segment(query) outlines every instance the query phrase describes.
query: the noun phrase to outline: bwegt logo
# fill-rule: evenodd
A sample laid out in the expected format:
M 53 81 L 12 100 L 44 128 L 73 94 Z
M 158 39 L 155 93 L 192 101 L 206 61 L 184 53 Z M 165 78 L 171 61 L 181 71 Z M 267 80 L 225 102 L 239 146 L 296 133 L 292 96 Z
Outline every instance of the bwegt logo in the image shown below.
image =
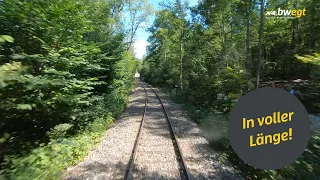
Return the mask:
M 293 17 L 299 18 L 306 15 L 306 11 L 305 7 L 304 9 L 299 9 L 287 10 L 283 10 L 280 8 L 279 7 L 277 12 L 275 11 L 268 11 L 266 15 L 269 16 L 271 15 L 276 16 L 276 15 L 278 16 Z

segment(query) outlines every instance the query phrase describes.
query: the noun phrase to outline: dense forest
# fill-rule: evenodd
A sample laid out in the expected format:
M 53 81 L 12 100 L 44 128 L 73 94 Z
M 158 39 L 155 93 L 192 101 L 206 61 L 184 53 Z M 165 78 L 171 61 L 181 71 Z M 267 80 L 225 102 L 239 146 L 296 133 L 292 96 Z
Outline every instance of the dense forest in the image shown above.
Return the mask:
M 197 7 L 191 7 L 178 1 L 174 4 L 163 4 L 163 9 L 157 13 L 157 17 L 153 25 L 149 30 L 152 35 L 149 40 L 151 44 L 148 48 L 148 54 L 144 61 L 145 65 L 143 71 L 145 78 L 160 85 L 171 87 L 175 81 L 180 81 L 183 91 L 189 95 L 191 101 L 205 103 L 214 102 L 217 92 L 223 92 L 230 95 L 239 93 L 242 89 L 255 87 L 257 76 L 264 81 L 280 80 L 309 79 L 318 80 L 318 67 L 299 61 L 296 55 L 311 55 L 319 51 L 319 45 L 320 17 L 317 12 L 320 5 L 318 1 L 307 0 L 303 1 L 290 0 L 286 1 L 260 1 L 244 0 L 226 1 L 222 0 L 216 1 L 207 1 L 203 0 Z M 279 9 L 307 9 L 306 15 L 296 19 L 269 17 L 265 17 L 265 12 Z M 208 99 L 207 94 L 211 94 Z
M 133 45 L 137 31 L 153 12 L 151 5 L 145 0 L 0 0 L 0 170 L 0 179 L 59 179 L 66 168 L 81 161 L 100 139 L 105 131 L 124 110 L 130 93 L 134 85 L 134 74 L 138 68 L 143 80 L 174 95 L 173 85 L 178 82 L 180 86 L 177 95 L 171 97 L 183 106 L 200 126 L 207 127 L 215 138 L 212 139 L 212 147 L 221 153 L 240 170 L 247 179 L 317 179 L 320 175 L 320 146 L 319 131 L 313 133 L 306 151 L 296 162 L 289 166 L 275 171 L 262 171 L 249 166 L 239 159 L 232 149 L 226 136 L 221 135 L 232 107 L 240 96 L 257 87 L 261 81 L 289 80 L 302 79 L 305 83 L 299 87 L 304 97 L 301 101 L 307 106 L 309 112 L 319 112 L 320 85 L 319 81 L 320 23 L 320 1 L 316 0 L 201 0 L 194 8 L 180 0 L 164 1 L 156 14 L 155 22 L 148 29 L 150 35 L 147 53 L 142 62 L 135 58 Z M 306 14 L 298 18 L 279 18 L 265 13 L 279 10 L 278 8 L 285 10 L 306 9 Z
M 292 81 L 298 79 L 306 83 L 298 87 L 303 95 L 302 101 L 306 106 L 309 112 L 319 112 L 319 69 L 320 35 L 320 1 L 316 0 L 201 0 L 196 7 L 189 7 L 187 3 L 177 0 L 171 3 L 167 2 L 161 4 L 161 9 L 156 14 L 156 18 L 153 24 L 148 30 L 151 34 L 149 41 L 148 52 L 141 66 L 141 75 L 145 81 L 162 88 L 173 95 L 176 101 L 183 104 L 193 118 L 201 124 L 208 123 L 214 126 L 221 124 L 222 118 L 226 122 L 229 113 L 238 98 L 247 92 L 257 87 L 261 82 L 280 81 Z M 225 153 L 230 161 L 240 168 L 249 179 L 318 179 L 320 175 L 319 169 L 320 145 L 318 134 L 314 133 L 311 139 L 307 150 L 296 162 L 291 165 L 276 171 L 264 171 L 255 169 L 247 165 L 236 156 L 229 144 L 226 136 L 212 142 L 216 149 Z M 299 18 L 268 15 L 267 12 L 277 12 L 279 8 L 283 10 L 305 10 L 305 15 L 301 14 Z M 174 86 L 177 81 L 180 86 L 177 97 L 175 93 Z M 284 88 L 289 91 L 293 84 L 289 83 Z M 220 115 L 219 122 L 214 122 L 214 117 Z M 213 128 L 219 132 L 220 128 Z
M 0 108 L 0 179 L 57 179 L 63 169 L 80 160 L 100 138 L 101 134 L 123 110 L 127 101 L 127 97 L 134 83 L 134 74 L 136 70 L 136 61 L 132 46 L 136 30 L 140 23 L 146 19 L 149 12 L 144 11 L 146 1 L 126 1 L 110 0 L 106 1 L 94 0 L 30 0 L 26 1 L 14 0 L 0 1 L 0 99 L 1 103 Z M 124 11 L 128 11 L 131 16 L 125 25 L 122 17 Z

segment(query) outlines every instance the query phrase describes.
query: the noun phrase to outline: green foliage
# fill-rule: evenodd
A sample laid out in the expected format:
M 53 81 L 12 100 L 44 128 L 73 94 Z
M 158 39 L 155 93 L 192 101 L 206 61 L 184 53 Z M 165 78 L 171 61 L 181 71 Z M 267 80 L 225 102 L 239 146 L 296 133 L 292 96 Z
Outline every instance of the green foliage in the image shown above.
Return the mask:
M 51 139 L 57 139 L 65 137 L 73 125 L 72 124 L 64 123 L 65 124 L 61 124 L 57 125 L 49 131 L 47 132 L 47 136 Z
M 21 1 L 17 0 L 0 2 L 0 35 L 0 136 L 1 140 L 0 162 L 3 176 L 20 179 L 52 179 L 63 169 L 82 158 L 102 131 L 110 124 L 111 114 L 114 118 L 121 113 L 127 101 L 128 94 L 132 87 L 136 68 L 136 60 L 132 52 L 126 50 L 125 33 L 118 15 L 114 14 L 115 10 L 120 9 L 125 4 L 112 1 L 88 0 L 66 0 L 62 2 L 55 0 L 44 1 L 40 0 Z
M 0 35 L 0 43 L 8 42 L 13 43 L 14 41 L 13 37 L 12 37 L 8 35 Z
M 240 159 L 233 150 L 229 142 L 228 137 L 228 116 L 220 113 L 215 110 L 214 111 L 193 106 L 189 104 L 184 103 L 182 107 L 186 110 L 191 117 L 198 123 L 200 127 L 204 130 L 205 134 L 210 141 L 210 145 L 216 150 L 220 152 L 227 160 L 233 163 L 235 167 L 242 171 L 244 177 L 250 179 L 256 180 L 267 179 L 286 179 L 290 180 L 301 179 L 307 179 L 316 180 L 320 176 L 320 172 L 318 167 L 320 166 L 319 156 L 320 150 L 320 139 L 317 134 L 313 134 L 311 137 L 308 145 L 302 156 L 297 159 L 294 163 L 285 167 L 274 171 L 272 170 L 263 170 L 257 169 L 247 164 Z
M 319 142 L 317 137 L 313 136 L 306 151 L 297 162 L 278 171 L 260 171 L 249 166 L 240 160 L 232 149 L 227 138 L 225 129 L 227 121 L 225 117 L 229 115 L 232 108 L 240 97 L 254 88 L 257 75 L 258 59 L 262 58 L 260 76 L 262 81 L 278 80 L 309 79 L 318 84 L 302 91 L 309 91 L 302 102 L 306 104 L 318 102 L 318 87 L 319 73 L 319 66 L 313 66 L 319 63 L 319 55 L 301 57 L 294 54 L 311 54 L 319 51 L 320 37 L 318 32 L 320 28 L 320 16 L 317 10 L 320 6 L 320 1 L 309 0 L 298 2 L 293 0 L 283 1 L 266 1 L 265 6 L 265 11 L 272 11 L 278 8 L 287 9 L 303 8 L 307 8 L 307 15 L 299 19 L 271 18 L 264 18 L 262 45 L 262 55 L 259 55 L 259 49 L 260 5 L 256 1 L 222 0 L 217 1 L 207 0 L 200 1 L 198 5 L 194 7 L 183 5 L 180 0 L 162 3 L 162 8 L 157 12 L 154 23 L 148 30 L 151 35 L 148 40 L 150 44 L 147 48 L 147 55 L 142 64 L 140 75 L 144 80 L 169 92 L 176 101 L 183 103 L 192 118 L 203 127 L 218 133 L 208 137 L 214 141 L 214 148 L 222 151 L 228 159 L 240 168 L 249 179 L 315 179 L 319 177 Z M 172 86 L 177 80 L 181 86 L 176 97 Z
M 309 63 L 317 65 L 320 65 L 320 55 L 319 53 L 315 53 L 313 57 L 312 55 L 300 56 L 296 55 L 296 58 L 303 62 L 304 63 Z
M 148 48 L 148 55 L 142 64 L 141 75 L 145 81 L 166 88 L 171 89 L 176 81 L 179 81 L 182 88 L 180 93 L 186 96 L 189 102 L 195 105 L 203 107 L 209 107 L 218 106 L 222 109 L 226 109 L 226 113 L 229 111 L 232 104 L 232 100 L 237 98 L 243 93 L 243 89 L 247 89 L 252 86 L 250 81 L 250 72 L 245 68 L 244 57 L 240 55 L 239 45 L 235 42 L 242 43 L 243 41 L 235 38 L 226 40 L 222 47 L 222 37 L 216 36 L 221 31 L 213 27 L 217 24 L 223 23 L 217 20 L 216 24 L 204 24 L 201 19 L 197 19 L 193 13 L 191 22 L 186 20 L 188 6 L 182 5 L 180 1 L 173 2 L 175 3 L 164 5 L 165 8 L 157 13 L 156 19 L 153 25 L 149 30 L 151 34 L 149 39 L 150 45 Z M 229 98 L 220 101 L 217 97 L 221 94 Z M 220 9 L 219 11 L 212 11 L 217 15 L 224 12 Z M 198 8 L 201 10 L 201 3 Z
M 99 140 L 104 131 L 113 121 L 111 114 L 103 118 L 98 119 L 87 126 L 86 130 L 76 136 L 69 138 L 60 138 L 52 141 L 46 145 L 43 144 L 39 147 L 33 150 L 27 155 L 23 157 L 7 156 L 5 160 L 5 163 L 10 165 L 10 167 L 3 170 L 6 178 L 11 179 L 23 180 L 26 179 L 60 179 L 62 174 L 62 170 L 80 161 L 86 156 L 88 151 L 92 149 Z M 56 132 L 65 132 L 66 129 L 70 128 L 69 125 L 63 124 L 65 125 L 59 125 L 53 130 Z

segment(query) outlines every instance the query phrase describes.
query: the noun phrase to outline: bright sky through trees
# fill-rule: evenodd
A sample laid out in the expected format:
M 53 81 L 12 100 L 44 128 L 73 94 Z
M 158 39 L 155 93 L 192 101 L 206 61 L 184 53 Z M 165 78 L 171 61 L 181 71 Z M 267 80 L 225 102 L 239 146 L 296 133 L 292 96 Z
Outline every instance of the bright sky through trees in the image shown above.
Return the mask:
M 135 54 L 137 58 L 141 59 L 146 53 L 146 47 L 148 44 L 147 40 L 149 36 L 149 34 L 150 33 L 146 32 L 146 28 L 147 27 L 149 27 L 153 22 L 155 18 L 154 14 L 153 16 L 151 16 L 148 24 L 143 24 L 143 26 L 146 26 L 145 28 L 142 28 L 138 29 L 136 36 L 136 40 L 134 44 Z M 159 8 L 159 3 L 163 1 L 161 0 L 148 0 L 148 2 L 152 4 L 155 10 L 158 10 Z M 185 0 L 182 2 L 187 1 L 188 1 L 189 5 L 192 6 L 196 5 L 198 2 L 198 0 Z

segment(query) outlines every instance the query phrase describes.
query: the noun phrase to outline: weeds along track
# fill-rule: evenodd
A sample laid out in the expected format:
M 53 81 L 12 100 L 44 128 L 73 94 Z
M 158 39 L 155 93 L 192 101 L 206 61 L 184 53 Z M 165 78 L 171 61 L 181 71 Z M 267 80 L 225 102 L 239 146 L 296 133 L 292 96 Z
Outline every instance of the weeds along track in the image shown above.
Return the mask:
M 174 179 L 189 180 L 191 179 L 183 157 L 169 118 L 161 100 L 158 95 L 151 86 L 147 85 L 146 83 L 140 82 L 140 84 L 143 88 L 145 92 L 145 106 L 140 126 L 133 149 L 124 178 L 125 180 L 138 179 Z

